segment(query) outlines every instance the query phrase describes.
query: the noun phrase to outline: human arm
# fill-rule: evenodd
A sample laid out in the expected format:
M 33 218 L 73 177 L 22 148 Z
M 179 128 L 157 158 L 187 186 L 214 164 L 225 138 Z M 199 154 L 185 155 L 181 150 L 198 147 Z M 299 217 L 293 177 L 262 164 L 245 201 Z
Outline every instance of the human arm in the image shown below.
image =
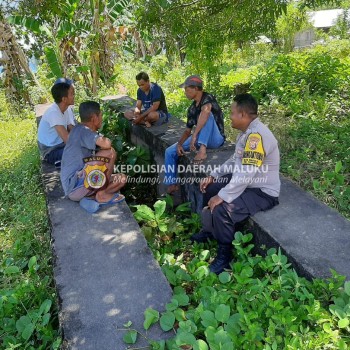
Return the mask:
M 55 125 L 54 127 L 56 131 L 59 136 L 63 141 L 66 145 L 68 139 L 69 133 L 67 129 L 62 125 Z
M 134 124 L 138 124 L 142 122 L 146 117 L 148 114 L 154 111 L 157 111 L 159 107 L 160 103 L 160 101 L 157 101 L 148 109 L 142 113 L 138 115 L 134 122 Z
M 245 189 L 254 183 L 254 179 L 258 173 L 265 172 L 265 170 L 260 167 L 264 164 L 266 158 L 274 147 L 269 137 L 263 139 L 263 137 L 258 133 L 250 133 L 246 138 L 242 140 L 244 142 L 238 142 L 236 151 L 235 164 L 232 175 L 231 181 L 223 188 L 219 191 L 218 196 L 226 202 L 230 203 L 244 192 Z
M 210 175 L 204 178 L 200 181 L 200 191 L 203 193 L 207 192 L 206 191 L 207 186 L 212 183 L 213 183 L 214 179 L 214 177 Z
M 225 201 L 218 195 L 215 195 L 217 196 L 213 196 L 208 202 L 208 205 L 211 211 L 212 213 L 214 209 L 217 205 L 219 205 Z
M 181 156 L 185 154 L 185 152 L 182 145 L 184 145 L 183 144 L 191 134 L 191 128 L 186 128 L 177 144 L 177 152 L 178 156 Z
M 198 118 L 197 124 L 194 132 L 192 136 L 192 139 L 190 145 L 190 149 L 194 151 L 196 150 L 195 144 L 197 140 L 198 135 L 201 130 L 204 126 L 208 120 L 209 116 L 210 115 L 212 106 L 211 103 L 206 103 L 208 104 L 203 105 L 201 109 L 201 112 Z
M 134 111 L 134 115 L 135 117 L 140 115 L 142 106 L 142 101 L 138 99 L 136 103 L 136 106 Z
M 112 143 L 111 143 L 110 139 L 102 136 L 99 136 L 96 140 L 96 145 L 102 149 L 107 150 L 105 149 L 110 149 L 112 147 Z

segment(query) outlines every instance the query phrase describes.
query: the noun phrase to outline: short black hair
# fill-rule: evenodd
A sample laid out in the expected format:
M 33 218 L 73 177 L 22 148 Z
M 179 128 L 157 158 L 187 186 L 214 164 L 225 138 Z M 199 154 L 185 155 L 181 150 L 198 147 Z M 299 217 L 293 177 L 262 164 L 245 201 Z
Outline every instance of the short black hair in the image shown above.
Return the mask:
M 51 93 L 53 97 L 55 102 L 58 103 L 62 102 L 62 98 L 68 96 L 68 91 L 71 85 L 66 83 L 59 83 L 54 85 L 53 85 L 51 89 Z
M 94 101 L 84 101 L 86 102 L 82 102 L 79 107 L 79 115 L 82 123 L 83 122 L 89 122 L 91 119 L 93 115 L 98 115 L 100 112 L 101 111 L 100 104 Z
M 258 105 L 257 101 L 252 95 L 247 93 L 242 93 L 244 94 L 239 94 L 234 97 L 233 101 L 236 102 L 237 106 L 238 107 L 243 110 L 247 113 L 251 115 L 256 115 L 258 112 Z
M 136 80 L 138 81 L 140 80 L 149 81 L 149 75 L 145 72 L 141 71 L 143 72 L 138 73 L 136 76 Z

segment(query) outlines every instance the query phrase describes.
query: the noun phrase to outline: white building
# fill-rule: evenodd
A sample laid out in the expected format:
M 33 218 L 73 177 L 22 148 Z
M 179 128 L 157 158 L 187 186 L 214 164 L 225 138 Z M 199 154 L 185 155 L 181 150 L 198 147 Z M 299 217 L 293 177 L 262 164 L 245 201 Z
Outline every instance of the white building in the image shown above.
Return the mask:
M 294 44 L 295 48 L 300 48 L 310 46 L 316 39 L 315 29 L 319 29 L 328 32 L 336 23 L 338 18 L 343 14 L 345 10 L 341 9 L 334 9 L 332 10 L 326 10 L 310 12 L 308 13 L 309 19 L 313 27 L 297 33 L 294 40 Z

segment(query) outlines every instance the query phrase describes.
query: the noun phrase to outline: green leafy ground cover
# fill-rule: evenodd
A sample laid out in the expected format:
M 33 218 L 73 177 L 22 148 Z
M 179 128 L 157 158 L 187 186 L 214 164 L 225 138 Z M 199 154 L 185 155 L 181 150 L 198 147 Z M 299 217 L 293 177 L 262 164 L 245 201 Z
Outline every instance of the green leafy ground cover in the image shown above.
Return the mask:
M 133 329 L 132 320 L 125 325 L 124 341 L 128 344 L 134 344 L 140 336 L 147 338 L 147 330 L 157 322 L 164 331 L 172 331 L 174 336 L 170 340 L 157 342 L 149 339 L 150 349 L 182 349 L 207 350 L 262 349 L 266 350 L 287 349 L 348 349 L 350 345 L 349 331 L 350 309 L 350 282 L 344 283 L 344 278 L 333 272 L 332 279 L 308 281 L 298 276 L 288 262 L 286 257 L 274 248 L 267 250 L 266 257 L 253 253 L 252 234 L 236 233 L 233 245 L 235 257 L 231 266 L 233 271 L 226 271 L 217 276 L 209 272 L 208 265 L 215 252 L 215 243 L 191 245 L 187 235 L 198 229 L 198 216 L 191 214 L 185 203 L 173 211 L 170 198 L 167 198 L 168 210 L 166 210 L 166 201 L 157 201 L 152 208 L 142 205 L 137 206 L 134 214 L 147 238 L 155 256 L 173 289 L 174 295 L 162 313 L 152 309 L 144 310 L 144 330 Z
M 327 46 L 283 56 L 263 45 L 226 52 L 217 79 L 210 82 L 209 91 L 215 92 L 226 113 L 226 129 L 230 140 L 234 140 L 236 134 L 230 130 L 229 111 L 235 84 L 240 83 L 250 84 L 250 91 L 259 98 L 261 117 L 278 136 L 282 153 L 282 172 L 348 217 L 350 212 L 349 175 L 350 145 L 347 136 L 350 130 L 349 117 L 349 61 L 350 45 L 348 40 L 331 42 Z M 0 151 L 2 158 L 0 177 L 0 245 L 1 249 L 0 310 L 0 348 L 42 349 L 59 347 L 56 298 L 52 280 L 51 259 L 46 208 L 39 177 L 39 160 L 34 136 L 35 128 L 32 120 L 7 119 L 11 112 L 1 89 L 0 98 L 1 139 L 5 140 Z M 339 291 L 342 281 L 337 278 L 333 281 L 311 283 L 292 276 L 285 259 L 272 250 L 266 259 L 249 255 L 241 261 L 237 250 L 237 265 L 226 283 L 207 275 L 207 266 L 212 247 L 201 256 L 202 246 L 191 246 L 178 236 L 178 232 L 195 232 L 198 228 L 198 218 L 189 215 L 182 221 L 177 218 L 170 220 L 164 212 L 158 218 L 155 213 L 142 228 L 148 238 L 159 235 L 152 245 L 155 253 L 174 288 L 175 294 L 182 294 L 183 287 L 189 299 L 189 305 L 180 305 L 187 319 L 174 314 L 176 321 L 171 325 L 176 329 L 188 329 L 182 322 L 193 321 L 198 329 L 188 332 L 209 344 L 211 335 L 204 332 L 200 308 L 194 317 L 193 314 L 202 303 L 200 287 L 213 285 L 210 293 L 223 295 L 226 287 L 231 297 L 228 302 L 232 315 L 243 314 L 237 307 L 236 284 L 244 266 L 250 266 L 254 273 L 248 279 L 257 280 L 268 276 L 266 295 L 271 291 L 273 302 L 282 298 L 283 311 L 291 306 L 292 321 L 286 316 L 283 322 L 289 319 L 292 327 L 296 319 L 297 328 L 283 328 L 274 318 L 265 319 L 259 313 L 257 319 L 261 318 L 265 333 L 260 340 L 252 335 L 247 344 L 261 348 L 271 348 L 330 349 L 346 348 L 340 337 L 348 343 L 348 303 L 349 287 Z M 178 66 L 170 64 L 165 56 L 158 55 L 145 62 L 124 63 L 115 67 L 116 81 L 127 88 L 128 95 L 135 96 L 137 87 L 134 78 L 140 70 L 147 70 L 154 81 L 158 81 L 165 90 L 170 110 L 176 116 L 184 119 L 189 102 L 177 86 L 193 69 L 192 65 Z M 117 134 L 113 144 L 126 164 L 142 164 L 149 161 L 149 156 L 137 147 L 130 147 Z M 302 301 L 318 300 L 322 318 L 313 318 L 312 304 L 307 304 L 311 319 L 303 313 L 306 306 L 298 300 L 293 304 L 295 295 L 273 294 L 270 282 L 275 288 L 278 282 L 288 292 L 297 288 L 303 292 Z M 267 258 L 275 263 L 280 259 L 286 275 L 286 281 L 265 267 Z M 119 133 L 124 129 L 114 117 L 107 115 L 113 122 L 104 126 L 104 132 Z M 81 83 L 77 82 L 77 104 L 90 97 Z M 205 301 L 219 326 L 228 333 L 228 320 L 216 319 L 215 308 Z M 101 86 L 97 97 L 116 93 L 118 86 L 109 87 Z M 39 68 L 39 78 L 49 90 L 51 82 L 46 76 L 44 66 Z M 265 330 L 270 319 L 277 339 L 270 341 Z M 161 321 L 169 326 L 173 318 L 170 314 Z M 269 304 L 270 300 L 255 296 L 256 300 Z M 134 199 L 135 203 L 146 198 L 148 193 Z M 287 334 L 284 339 L 279 338 L 281 329 Z M 303 305 L 300 318 L 296 305 Z M 131 187 L 128 192 L 135 193 L 135 187 Z M 198 346 L 206 347 L 199 340 Z
M 48 219 L 45 199 L 41 183 L 39 156 L 36 143 L 36 128 L 34 118 L 28 119 L 15 118 L 17 119 L 0 120 L 0 137 L 2 144 L 0 151 L 1 162 L 0 167 L 0 349 L 58 349 L 61 342 L 58 332 L 57 307 L 56 293 L 53 282 L 52 259 Z

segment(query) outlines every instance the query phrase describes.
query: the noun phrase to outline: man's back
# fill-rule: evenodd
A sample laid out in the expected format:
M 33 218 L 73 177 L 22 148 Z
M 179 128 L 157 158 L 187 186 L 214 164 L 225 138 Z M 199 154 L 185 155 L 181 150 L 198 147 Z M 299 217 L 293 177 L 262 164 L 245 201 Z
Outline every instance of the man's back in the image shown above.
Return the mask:
M 86 126 L 82 124 L 78 124 L 72 130 L 69 137 L 65 148 L 63 153 L 61 167 L 61 179 L 63 188 L 66 194 L 70 192 L 74 187 L 77 177 L 77 172 L 81 170 L 84 166 L 83 158 L 88 157 L 93 154 L 96 148 L 96 140 L 99 136 L 99 134 L 93 131 Z

